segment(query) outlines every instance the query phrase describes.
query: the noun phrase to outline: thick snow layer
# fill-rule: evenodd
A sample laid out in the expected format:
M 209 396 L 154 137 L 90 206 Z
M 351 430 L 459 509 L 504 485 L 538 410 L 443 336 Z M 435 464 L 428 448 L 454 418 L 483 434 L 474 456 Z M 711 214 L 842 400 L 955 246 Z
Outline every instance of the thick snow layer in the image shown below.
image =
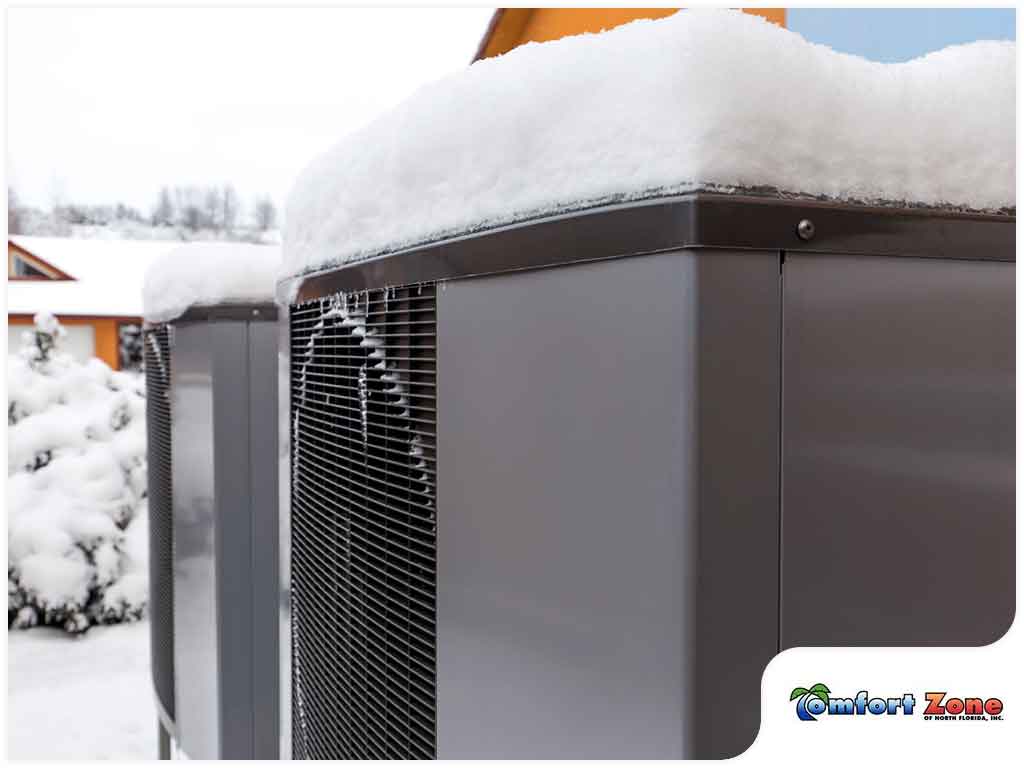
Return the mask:
M 157 723 L 149 665 L 149 623 L 141 622 L 135 624 L 95 628 L 83 637 L 70 637 L 56 630 L 42 628 L 8 633 L 7 750 L 9 759 L 72 760 L 122 759 L 141 760 L 157 758 Z
M 316 160 L 299 178 L 287 204 L 283 273 L 293 275 L 462 232 L 607 201 L 642 198 L 702 188 L 771 187 L 782 191 L 858 201 L 888 201 L 989 209 L 1015 206 L 1015 44 L 1007 42 L 983 42 L 951 47 L 910 62 L 888 65 L 833 51 L 751 15 L 725 10 L 688 10 L 659 21 L 637 21 L 608 32 L 522 46 L 501 57 L 485 60 L 426 87 Z
M 144 312 L 146 319 L 153 322 L 163 322 L 179 316 L 192 306 L 205 306 L 224 303 L 265 302 L 273 300 L 276 275 L 280 264 L 281 250 L 278 246 L 257 245 L 236 243 L 191 243 L 172 250 L 156 260 L 146 273 L 143 288 Z
M 140 375 L 114 371 L 98 359 L 79 364 L 60 352 L 60 327 L 50 314 L 40 313 L 23 349 L 8 358 L 8 461 L 7 502 L 9 589 L 9 625 L 28 627 L 42 622 L 78 633 L 92 624 L 125 621 L 141 617 L 147 602 L 147 553 L 146 440 L 144 383 Z

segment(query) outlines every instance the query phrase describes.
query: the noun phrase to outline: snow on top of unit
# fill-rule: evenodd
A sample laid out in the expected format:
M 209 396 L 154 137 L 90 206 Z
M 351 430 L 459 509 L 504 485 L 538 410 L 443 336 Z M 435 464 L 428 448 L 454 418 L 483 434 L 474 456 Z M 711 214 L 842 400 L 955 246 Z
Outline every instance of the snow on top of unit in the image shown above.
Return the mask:
M 608 201 L 641 198 L 694 190 L 760 187 L 838 199 L 996 209 L 1015 205 L 1015 43 L 990 41 L 954 46 L 905 63 L 883 64 L 831 50 L 754 16 L 727 10 L 686 10 L 663 20 L 634 22 L 598 35 L 587 34 L 542 44 L 530 43 L 497 58 L 483 60 L 427 86 L 314 161 L 298 178 L 287 205 L 283 274 L 294 275 L 468 231 Z
M 155 261 L 146 273 L 143 284 L 144 315 L 148 321 L 163 322 L 177 318 L 190 307 L 229 303 L 268 302 L 273 300 L 276 275 L 281 259 L 280 246 L 257 245 L 232 242 L 195 242 L 185 244 L 166 253 Z

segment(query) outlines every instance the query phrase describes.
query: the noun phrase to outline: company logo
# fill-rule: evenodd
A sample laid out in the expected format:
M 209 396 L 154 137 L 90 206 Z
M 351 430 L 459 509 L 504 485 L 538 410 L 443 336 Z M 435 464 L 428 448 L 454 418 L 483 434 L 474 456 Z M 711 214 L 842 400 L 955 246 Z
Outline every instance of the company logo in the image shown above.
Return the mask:
M 924 694 L 928 703 L 923 713 L 925 720 L 963 720 L 995 721 L 1002 720 L 1003 703 L 1001 699 L 993 697 L 985 699 L 978 697 L 947 697 L 947 692 L 928 692 Z
M 916 699 L 912 693 L 905 693 L 898 697 L 871 697 L 867 690 L 859 691 L 854 697 L 846 698 L 833 696 L 828 686 L 822 683 L 816 683 L 809 688 L 801 687 L 794 688 L 790 695 L 790 702 L 795 701 L 796 716 L 803 721 L 816 721 L 820 716 L 897 715 L 911 716 L 915 714 Z M 947 692 L 925 692 L 924 699 L 927 703 L 922 713 L 923 720 L 950 721 L 1002 721 L 1004 705 L 1000 698 L 965 697 L 949 696 Z
M 833 697 L 829 688 L 824 683 L 816 683 L 810 688 L 798 687 L 793 689 L 790 696 L 790 701 L 796 701 L 796 714 L 801 721 L 816 721 L 820 715 L 912 715 L 916 701 L 912 693 L 905 693 L 899 697 L 870 697 L 867 690 L 860 691 L 854 698 Z

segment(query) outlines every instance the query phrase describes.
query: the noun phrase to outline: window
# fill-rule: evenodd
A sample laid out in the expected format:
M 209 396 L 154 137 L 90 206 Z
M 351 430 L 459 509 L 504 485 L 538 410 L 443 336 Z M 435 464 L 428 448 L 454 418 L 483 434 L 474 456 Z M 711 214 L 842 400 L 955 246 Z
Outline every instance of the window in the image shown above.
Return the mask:
M 50 276 L 30 264 L 22 258 L 16 255 L 12 255 L 10 263 L 9 277 L 28 277 L 33 278 L 37 277 L 46 278 Z

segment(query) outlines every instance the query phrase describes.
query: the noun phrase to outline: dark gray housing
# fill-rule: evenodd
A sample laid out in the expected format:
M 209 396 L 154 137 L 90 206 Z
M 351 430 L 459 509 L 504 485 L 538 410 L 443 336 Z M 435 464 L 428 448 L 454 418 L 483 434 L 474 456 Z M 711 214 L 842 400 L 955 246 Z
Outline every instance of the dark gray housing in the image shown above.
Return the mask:
M 1014 606 L 1014 217 L 699 193 L 544 218 L 360 262 L 283 283 L 281 406 L 290 454 L 281 461 L 282 578 L 288 600 L 282 613 L 282 751 L 295 758 L 724 758 L 745 751 L 759 731 L 760 676 L 773 655 L 795 645 L 980 645 L 996 640 L 1012 622 Z
M 145 339 L 149 435 L 150 583 L 152 670 L 160 713 L 161 757 L 170 756 L 170 738 L 191 759 L 235 759 L 279 757 L 278 605 L 277 372 L 277 309 L 272 305 L 231 305 L 194 308 L 172 322 L 147 326 Z

